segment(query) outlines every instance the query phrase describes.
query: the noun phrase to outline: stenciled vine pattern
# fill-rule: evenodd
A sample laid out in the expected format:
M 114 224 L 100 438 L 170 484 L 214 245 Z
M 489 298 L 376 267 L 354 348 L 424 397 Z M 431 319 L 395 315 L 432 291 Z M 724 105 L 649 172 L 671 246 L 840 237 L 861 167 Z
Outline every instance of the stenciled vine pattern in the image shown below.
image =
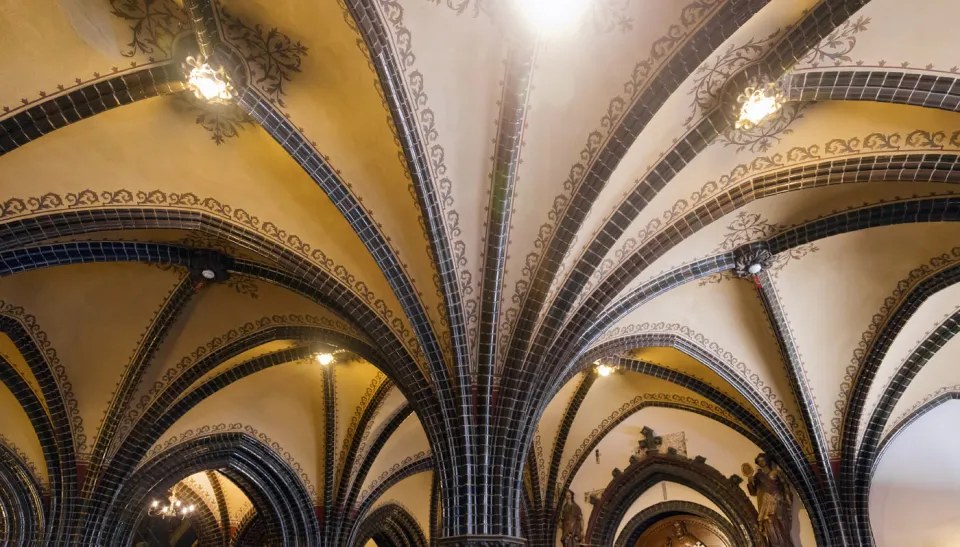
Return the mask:
M 861 137 L 830 138 L 825 143 L 793 147 L 785 151 L 763 156 L 757 156 L 748 162 L 737 165 L 727 174 L 705 183 L 687 198 L 678 200 L 658 218 L 653 218 L 635 232 L 635 236 L 625 239 L 621 245 L 604 259 L 589 280 L 575 302 L 575 306 L 579 306 L 599 283 L 621 263 L 673 222 L 722 192 L 753 177 L 794 165 L 867 153 L 943 150 L 960 150 L 960 131 L 955 131 L 949 136 L 942 131 L 932 131 L 917 129 L 906 133 L 884 133 L 874 132 Z
M 845 371 L 838 398 L 835 402 L 830 426 L 829 449 L 834 453 L 839 453 L 844 416 L 852 390 L 866 357 L 882 328 L 899 307 L 906 296 L 925 279 L 937 272 L 953 265 L 960 261 L 960 247 L 955 247 L 949 252 L 933 257 L 925 264 L 911 270 L 907 276 L 897 282 L 895 288 L 890 295 L 885 298 L 881 307 L 872 317 L 871 322 L 862 334 Z M 867 409 L 872 406 L 874 397 L 867 401 Z
M 818 44 L 811 49 L 798 63 L 802 65 L 808 64 L 813 67 L 817 67 L 825 63 L 833 64 L 837 66 L 852 62 L 850 55 L 857 43 L 856 35 L 866 31 L 871 21 L 869 17 L 860 16 L 856 20 L 850 19 L 839 26 Z
M 40 485 L 40 488 L 45 492 L 49 492 L 49 484 L 41 481 L 36 465 L 26 454 L 7 437 L 0 432 L 0 443 L 12 452 L 13 452 L 23 465 L 30 473 L 36 484 Z
M 172 0 L 110 0 L 112 14 L 129 23 L 132 35 L 131 40 L 121 52 L 122 56 L 131 57 L 140 54 L 149 56 L 151 61 L 158 55 L 168 59 L 172 52 L 173 41 L 177 34 L 189 28 L 189 24 L 185 12 Z
M 268 31 L 260 24 L 249 26 L 226 10 L 222 10 L 222 19 L 225 39 L 238 48 L 250 69 L 252 82 L 262 90 L 270 101 L 281 107 L 286 106 L 283 100 L 285 93 L 284 84 L 292 79 L 293 74 L 301 72 L 302 57 L 307 55 L 308 48 L 299 41 L 294 40 L 274 27 Z
M 632 0 L 595 0 L 589 4 L 589 16 L 586 24 L 596 35 L 616 31 L 624 33 L 634 30 L 635 18 L 629 14 L 629 10 Z
M 191 193 L 168 193 L 161 190 L 122 190 L 96 191 L 88 189 L 80 192 L 60 194 L 51 192 L 24 198 L 14 197 L 0 203 L 0 220 L 7 220 L 31 214 L 70 210 L 118 207 L 180 208 L 204 212 L 237 224 L 307 259 L 315 266 L 328 273 L 346 287 L 358 298 L 369 305 L 421 365 L 423 353 L 416 339 L 405 323 L 402 315 L 398 314 L 371 290 L 366 282 L 362 280 L 296 234 L 289 232 L 272 222 L 263 220 L 244 209 L 231 206 L 211 197 L 201 197 Z
M 378 4 L 389 31 L 394 54 L 399 61 L 406 80 L 412 107 L 418 120 L 418 127 L 423 139 L 426 158 L 437 188 L 438 201 L 442 210 L 463 303 L 463 320 L 470 349 L 475 352 L 479 321 L 479 279 L 475 279 L 470 267 L 460 219 L 453 193 L 453 182 L 449 176 L 444 147 L 440 140 L 435 111 L 430 107 L 424 75 L 416 66 L 416 56 L 413 50 L 413 37 L 404 20 L 404 11 L 398 0 L 380 0 Z M 435 275 L 433 280 L 439 299 L 438 314 L 444 327 L 450 329 L 446 319 L 448 315 L 444 302 L 439 275 Z M 447 6 L 461 13 L 471 4 L 469 0 L 447 0 Z M 452 349 L 447 335 L 441 341 L 442 349 L 446 358 L 451 362 Z M 378 80 L 374 80 L 385 108 L 389 110 Z M 400 139 L 392 120 L 388 118 L 399 148 Z M 485 0 L 475 0 L 475 9 L 482 10 Z M 427 241 L 425 218 L 418 218 Z M 415 203 L 418 199 L 411 180 L 410 193 Z M 352 17 L 344 10 L 344 16 L 348 24 L 354 25 Z M 360 43 L 366 57 L 370 60 L 370 53 L 364 46 L 361 38 Z M 401 161 L 406 172 L 406 163 L 401 154 Z M 432 249 L 428 246 L 428 256 L 433 256 Z M 429 0 L 439 5 L 440 0 Z M 469 361 L 474 364 L 477 359 L 473 358 Z
M 201 102 L 189 94 L 181 93 L 176 96 L 176 103 L 190 115 L 195 117 L 195 123 L 211 133 L 211 138 L 218 146 L 225 143 L 226 139 L 238 137 L 240 132 L 247 127 L 255 129 L 257 126 L 252 118 L 248 115 L 234 103 L 225 104 Z
M 63 399 L 69 418 L 76 454 L 81 457 L 87 453 L 87 437 L 84 431 L 83 419 L 79 409 L 79 404 L 67 375 L 66 368 L 61 361 L 47 334 L 40 326 L 35 316 L 29 313 L 22 307 L 12 303 L 0 300 L 0 315 L 6 316 L 20 323 L 29 334 L 44 359 L 49 366 Z
M 482 12 L 487 13 L 487 0 L 426 0 L 436 5 L 444 4 L 450 9 L 456 12 L 457 16 L 466 13 L 470 13 L 473 17 L 477 17 Z
M 733 221 L 726 228 L 726 234 L 722 242 L 714 249 L 714 253 L 719 253 L 731 251 L 743 245 L 767 239 L 781 232 L 785 227 L 770 222 L 758 213 L 748 213 L 744 211 L 739 211 Z M 793 247 L 787 252 L 780 253 L 774 256 L 772 265 L 768 269 L 771 276 L 776 278 L 781 270 L 792 261 L 798 260 L 810 254 L 820 250 L 813 242 Z M 725 271 L 701 278 L 699 282 L 700 286 L 736 279 L 732 271 Z

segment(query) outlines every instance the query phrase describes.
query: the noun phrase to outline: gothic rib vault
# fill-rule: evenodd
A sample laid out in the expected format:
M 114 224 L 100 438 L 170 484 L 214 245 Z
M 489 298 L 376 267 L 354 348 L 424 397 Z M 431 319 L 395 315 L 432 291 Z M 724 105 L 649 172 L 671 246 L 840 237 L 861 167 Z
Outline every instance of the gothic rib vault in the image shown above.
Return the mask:
M 796 493 L 796 546 L 902 545 L 904 530 L 950 530 L 936 510 L 899 511 L 890 499 L 912 487 L 941 488 L 928 499 L 960 501 L 960 485 L 921 474 L 897 439 L 929 447 L 930 470 L 949 458 L 935 435 L 958 417 L 960 331 L 960 196 L 960 87 L 952 24 L 960 12 L 957 2 L 878 0 L 593 0 L 573 31 L 541 40 L 517 21 L 506 0 L 0 0 L 0 469 L 0 545 L 126 545 L 152 534 L 145 507 L 168 489 L 200 508 L 182 541 L 204 545 L 557 545 L 561 501 L 569 490 L 584 512 L 584 541 L 638 545 L 678 518 L 736 547 L 761 544 L 748 521 L 757 517 L 740 468 L 762 451 L 776 458 Z M 224 66 L 237 97 L 227 105 L 208 105 L 187 91 L 181 61 L 197 52 Z M 747 86 L 777 80 L 790 102 L 770 120 L 751 130 L 736 131 L 737 97 Z M 645 457 L 637 444 L 646 425 L 677 452 Z M 333 352 L 337 361 L 322 367 L 314 355 Z M 616 368 L 610 377 L 596 374 L 597 362 Z M 760 260 L 762 272 L 744 275 L 743 267 Z M 915 523 L 883 524 L 898 515 Z

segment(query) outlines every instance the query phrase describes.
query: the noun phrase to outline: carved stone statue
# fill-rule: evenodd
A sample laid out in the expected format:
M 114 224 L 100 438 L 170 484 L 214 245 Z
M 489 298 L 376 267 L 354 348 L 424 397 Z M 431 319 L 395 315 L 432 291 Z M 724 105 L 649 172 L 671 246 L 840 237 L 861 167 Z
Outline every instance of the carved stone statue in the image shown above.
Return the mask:
M 781 469 L 771 457 L 761 453 L 754 461 L 758 467 L 755 473 L 750 465 L 745 463 L 742 469 L 748 478 L 748 489 L 750 494 L 757 497 L 758 511 L 758 528 L 765 547 L 795 547 L 791 537 L 792 519 L 792 492 Z
M 705 545 L 695 536 L 688 531 L 685 524 L 679 520 L 673 523 L 674 530 L 672 534 L 667 540 L 663 547 L 705 547 Z
M 561 538 L 560 542 L 562 547 L 579 547 L 583 539 L 583 516 L 581 508 L 575 501 L 573 492 L 568 490 L 565 495 L 564 501 L 560 511 L 559 526 L 561 533 Z

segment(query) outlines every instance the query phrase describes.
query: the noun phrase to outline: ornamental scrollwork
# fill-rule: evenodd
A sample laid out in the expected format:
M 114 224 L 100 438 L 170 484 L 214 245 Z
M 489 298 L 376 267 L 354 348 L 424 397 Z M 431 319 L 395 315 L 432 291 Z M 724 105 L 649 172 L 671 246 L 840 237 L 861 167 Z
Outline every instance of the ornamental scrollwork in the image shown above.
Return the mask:
M 121 54 L 126 57 L 132 57 L 138 54 L 153 56 L 159 53 L 166 58 L 171 56 L 173 41 L 177 34 L 189 27 L 185 12 L 172 0 L 110 0 L 111 14 L 129 23 L 131 32 L 131 40 Z
M 298 41 L 279 31 L 276 27 L 266 30 L 259 24 L 249 26 L 226 10 L 222 10 L 222 20 L 225 39 L 237 48 L 250 69 L 252 82 L 264 92 L 270 101 L 282 107 L 286 106 L 283 100 L 285 93 L 284 84 L 292 79 L 293 74 L 301 72 L 302 57 L 307 55 L 308 48 Z
M 758 249 L 757 256 L 738 255 L 736 269 L 703 277 L 699 282 L 700 286 L 717 283 L 741 277 L 750 277 L 746 269 L 754 262 L 761 263 L 764 271 L 768 271 L 773 278 L 789 263 L 820 250 L 814 243 L 806 243 L 774 256 L 764 249 Z M 784 227 L 770 222 L 758 213 L 750 213 L 741 210 L 726 228 L 726 233 L 722 242 L 715 248 L 714 253 L 735 251 L 752 243 L 768 239 L 782 231 Z M 758 251 L 765 251 L 764 255 Z
M 808 51 L 806 55 L 800 60 L 800 64 L 808 64 L 813 67 L 817 67 L 824 63 L 831 63 L 837 66 L 852 62 L 850 55 L 857 43 L 856 35 L 866 31 L 872 19 L 868 17 L 860 16 L 857 20 L 849 19 L 839 26 L 818 44 Z

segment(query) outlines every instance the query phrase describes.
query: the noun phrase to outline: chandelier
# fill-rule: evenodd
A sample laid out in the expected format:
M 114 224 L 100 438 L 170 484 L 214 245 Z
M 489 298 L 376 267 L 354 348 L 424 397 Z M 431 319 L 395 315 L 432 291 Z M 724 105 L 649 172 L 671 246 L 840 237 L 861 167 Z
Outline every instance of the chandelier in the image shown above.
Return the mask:
M 786 101 L 784 94 L 776 82 L 772 82 L 766 85 L 755 88 L 747 88 L 738 100 L 742 105 L 739 117 L 735 124 L 737 130 L 749 130 L 759 125 L 765 120 L 780 110 Z
M 159 517 L 163 519 L 170 518 L 185 518 L 190 515 L 195 511 L 195 506 L 185 504 L 178 499 L 174 493 L 169 492 L 165 503 L 158 500 L 153 500 L 147 510 L 148 517 Z
M 233 99 L 233 89 L 228 80 L 222 67 L 216 70 L 211 67 L 202 56 L 198 59 L 191 56 L 186 58 L 183 66 L 187 74 L 187 82 L 197 98 L 208 102 L 223 103 Z

